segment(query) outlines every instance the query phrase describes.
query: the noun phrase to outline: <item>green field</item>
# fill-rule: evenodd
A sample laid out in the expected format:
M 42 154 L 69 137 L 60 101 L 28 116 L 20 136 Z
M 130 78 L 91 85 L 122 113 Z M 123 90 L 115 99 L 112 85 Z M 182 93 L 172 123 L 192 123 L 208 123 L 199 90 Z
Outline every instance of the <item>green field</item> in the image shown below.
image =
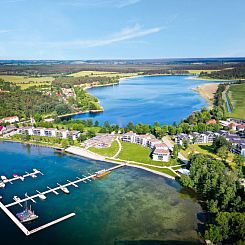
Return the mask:
M 122 150 L 118 158 L 123 160 L 132 161 L 138 162 L 141 163 L 151 164 L 157 166 L 170 166 L 170 162 L 154 161 L 152 160 L 150 156 L 151 152 L 149 148 L 139 145 L 131 143 L 125 142 L 121 142 L 122 146 Z
M 180 151 L 184 156 L 188 158 L 189 154 L 194 153 L 200 153 L 206 155 L 208 155 L 214 158 L 219 158 L 213 151 L 212 145 L 210 144 L 202 144 L 198 145 L 196 144 L 192 144 L 185 150 L 181 149 Z M 227 161 L 232 161 L 233 159 L 234 154 L 230 152 L 229 152 Z
M 152 166 L 147 166 L 140 164 L 138 164 L 134 163 L 134 165 L 142 166 L 142 167 L 152 170 L 162 173 L 164 173 L 173 177 L 174 177 L 178 176 L 172 171 L 167 168 L 159 168 Z
M 25 89 L 31 86 L 37 85 L 35 86 L 44 85 L 48 85 L 56 78 L 50 77 L 38 77 L 20 76 L 4 75 L 0 75 L 0 79 L 2 79 L 5 81 L 15 83 L 16 85 L 21 86 L 21 89 Z
M 119 146 L 116 140 L 115 139 L 112 143 L 111 147 L 107 148 L 96 148 L 92 147 L 87 150 L 89 150 L 100 155 L 106 156 L 108 157 L 112 157 L 116 154 L 119 149 Z
M 230 85 L 228 92 L 228 96 L 232 106 L 232 113 L 229 113 L 229 116 L 232 117 L 238 118 L 245 119 L 245 83 L 241 84 L 236 84 Z
M 77 77 L 81 77 L 86 76 L 93 77 L 100 76 L 111 77 L 115 78 L 114 77 L 124 78 L 122 77 L 129 77 L 138 75 L 138 73 L 125 73 L 111 72 L 95 71 L 82 71 L 74 73 L 68 75 L 68 76 Z
M 197 69 L 195 70 L 186 70 L 191 74 L 197 74 L 198 75 L 202 72 L 210 73 L 216 71 L 220 71 L 218 70 L 205 70 Z

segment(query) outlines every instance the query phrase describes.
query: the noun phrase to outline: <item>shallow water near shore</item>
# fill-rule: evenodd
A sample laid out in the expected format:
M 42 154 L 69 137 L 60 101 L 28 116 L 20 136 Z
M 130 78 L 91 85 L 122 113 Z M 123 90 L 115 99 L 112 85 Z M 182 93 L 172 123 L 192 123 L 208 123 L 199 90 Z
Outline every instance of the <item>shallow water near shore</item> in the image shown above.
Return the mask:
M 162 124 L 166 123 L 171 124 L 175 121 L 178 123 L 193 112 L 207 106 L 207 102 L 197 92 L 192 89 L 202 84 L 208 83 L 208 81 L 187 79 L 190 77 L 188 76 L 178 76 L 173 75 L 169 76 L 145 76 L 123 79 L 119 85 L 92 88 L 87 90 L 90 93 L 97 97 L 100 101 L 105 111 L 101 113 L 87 113 L 73 116 L 74 119 L 86 119 L 91 118 L 102 123 L 106 121 L 124 126 L 130 121 L 136 123 L 140 122 L 145 123 L 152 124 L 156 121 L 158 121 Z
M 131 244 L 200 244 L 196 230 L 199 222 L 197 217 L 203 210 L 194 198 L 190 196 L 188 192 L 184 192 L 178 182 L 138 169 L 126 167 L 114 171 L 102 179 L 83 184 L 79 184 L 79 188 L 69 187 L 70 195 L 61 193 L 57 196 L 49 193 L 45 202 L 36 198 L 37 203 L 31 203 L 39 219 L 25 226 L 30 230 L 48 222 L 72 212 L 76 213 L 75 217 L 41 231 L 29 237 L 25 236 L 7 216 L 0 209 L 0 235 L 2 244 L 86 244 L 90 245 Z M 4 197 L 2 202 L 6 204 L 12 202 L 12 198 L 15 194 L 22 198 L 26 192 L 30 195 L 35 194 L 36 190 L 45 191 L 47 186 L 54 187 L 57 182 L 62 184 L 77 177 L 113 166 L 113 164 L 87 160 L 79 157 L 61 153 L 49 148 L 32 146 L 16 143 L 0 142 L 0 174 L 9 177 L 14 173 L 22 174 L 35 168 L 40 169 L 45 175 L 35 179 L 27 178 L 24 182 L 16 181 L 12 184 L 7 184 L 6 188 L 0 190 L 0 194 Z M 14 214 L 23 210 L 18 205 L 10 209 Z

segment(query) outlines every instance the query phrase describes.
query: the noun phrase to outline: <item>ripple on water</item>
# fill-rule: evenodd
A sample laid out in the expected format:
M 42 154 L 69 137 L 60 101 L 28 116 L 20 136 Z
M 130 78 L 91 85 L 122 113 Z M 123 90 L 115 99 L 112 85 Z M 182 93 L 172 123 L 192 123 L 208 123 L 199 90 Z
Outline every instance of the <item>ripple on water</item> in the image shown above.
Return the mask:
M 79 189 L 70 187 L 71 194 L 57 196 L 50 194 L 46 201 L 38 201 L 33 207 L 41 218 L 27 227 L 34 227 L 71 212 L 76 212 L 76 217 L 27 238 L 1 213 L 0 234 L 2 241 L 6 243 L 13 240 L 22 244 L 52 244 L 87 244 L 91 245 L 130 244 L 179 244 L 178 241 L 188 241 L 188 244 L 199 243 L 196 231 L 197 225 L 196 215 L 202 210 L 195 200 L 186 193 L 181 193 L 181 188 L 177 182 L 138 169 L 127 167 L 115 171 L 104 178 L 87 184 L 82 184 Z M 34 167 L 41 169 L 46 174 L 34 180 L 28 180 L 10 185 L 1 192 L 7 202 L 11 201 L 12 196 L 16 194 L 22 196 L 27 190 L 30 195 L 37 189 L 44 190 L 47 185 L 53 186 L 58 182 L 63 183 L 70 179 L 110 166 L 111 164 L 85 160 L 81 158 L 55 152 L 51 149 L 36 147 L 26 147 L 20 144 L 10 143 L 0 143 L 0 173 L 8 176 L 14 172 L 21 173 Z M 19 207 L 11 209 L 14 213 L 20 211 Z

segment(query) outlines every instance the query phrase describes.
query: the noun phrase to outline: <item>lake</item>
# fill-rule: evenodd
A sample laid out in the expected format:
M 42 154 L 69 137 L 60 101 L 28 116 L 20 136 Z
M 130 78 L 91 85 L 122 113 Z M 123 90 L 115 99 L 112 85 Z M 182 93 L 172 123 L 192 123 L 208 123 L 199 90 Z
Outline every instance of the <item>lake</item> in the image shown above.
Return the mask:
M 77 244 L 93 245 L 164 244 L 200 244 L 196 230 L 199 222 L 197 218 L 203 211 L 197 201 L 175 181 L 142 170 L 129 167 L 125 167 L 114 171 L 102 179 L 83 184 L 79 184 L 79 188 L 69 187 L 70 195 L 61 193 L 57 196 L 49 193 L 45 201 L 36 199 L 37 203 L 32 203 L 32 207 L 39 216 L 38 220 L 26 225 L 29 230 L 72 212 L 76 213 L 75 217 L 30 236 L 26 237 L 6 215 L 0 209 L 0 230 L 1 244 Z M 8 183 L 5 189 L 0 189 L 0 193 L 3 197 L 2 202 L 6 204 L 11 202 L 14 194 L 22 198 L 26 192 L 32 196 L 37 190 L 42 191 L 46 190 L 47 186 L 54 187 L 58 183 L 66 183 L 67 179 L 73 180 L 78 176 L 85 175 L 114 165 L 107 163 L 87 160 L 79 157 L 61 153 L 49 148 L 31 146 L 15 143 L 0 142 L 0 175 L 11 177 L 13 173 L 22 174 L 36 167 L 45 174 L 35 179 L 28 178 L 24 181 L 15 181 L 12 185 Z M 16 206 L 9 209 L 15 214 L 23 210 L 20 206 Z
M 143 123 L 152 124 L 156 121 L 158 121 L 162 124 L 171 124 L 175 121 L 178 123 L 189 115 L 194 111 L 198 110 L 207 105 L 206 101 L 196 92 L 191 88 L 194 88 L 201 84 L 207 83 L 207 81 L 199 80 L 191 80 L 189 76 L 142 76 L 138 77 L 122 79 L 119 85 L 92 88 L 87 91 L 99 99 L 105 111 L 101 113 L 89 113 L 73 116 L 74 119 L 86 119 L 91 118 L 102 123 L 106 121 L 124 126 L 130 121 L 136 123 L 140 122 Z

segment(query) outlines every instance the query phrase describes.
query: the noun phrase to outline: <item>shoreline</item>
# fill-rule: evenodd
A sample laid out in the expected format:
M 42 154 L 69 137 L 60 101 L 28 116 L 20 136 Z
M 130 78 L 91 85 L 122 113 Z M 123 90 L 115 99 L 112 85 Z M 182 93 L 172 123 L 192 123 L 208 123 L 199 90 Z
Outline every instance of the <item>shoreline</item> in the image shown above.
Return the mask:
M 213 107 L 213 102 L 215 94 L 218 88 L 219 83 L 207 83 L 200 85 L 191 89 L 196 92 L 197 92 L 200 96 L 206 100 L 208 109 L 212 109 Z
M 0 142 L 5 142 L 18 143 L 22 144 L 35 146 L 42 147 L 51 148 L 56 150 L 63 151 L 66 149 L 61 147 L 56 146 L 43 144 L 38 142 L 34 143 L 35 142 L 25 142 L 17 140 L 2 138 L 0 138 Z
M 71 146 L 67 148 L 58 147 L 50 145 L 41 144 L 39 143 L 25 142 L 14 140 L 10 140 L 2 138 L 1 137 L 0 142 L 7 142 L 16 143 L 34 146 L 41 147 L 51 148 L 55 150 L 61 151 L 66 154 L 70 154 L 74 155 L 91 160 L 99 161 L 116 164 L 122 164 L 122 162 L 119 162 L 106 159 L 106 157 L 100 155 L 86 150 L 85 148 L 81 148 L 76 146 Z M 127 163 L 126 166 L 137 168 L 147 171 L 160 176 L 165 177 L 169 179 L 175 180 L 175 178 L 167 174 L 163 173 L 153 170 L 146 168 L 145 167 Z
M 82 157 L 83 157 L 90 160 L 101 161 L 116 164 L 121 164 L 123 163 L 123 159 L 122 162 L 118 162 L 115 160 L 116 161 L 106 159 L 106 157 L 100 155 L 89 151 L 87 149 L 74 146 L 72 146 L 65 149 L 64 152 Z M 139 168 L 152 173 L 165 177 L 170 179 L 175 180 L 175 178 L 167 174 L 159 172 L 155 170 L 152 170 L 142 166 L 126 163 L 128 161 L 125 161 L 126 166 L 134 167 L 135 168 Z
M 213 104 L 213 100 L 214 96 L 210 96 L 210 94 L 206 94 L 203 88 L 208 85 L 214 86 L 212 85 L 217 84 L 221 84 L 219 83 L 224 82 L 235 81 L 233 80 L 212 79 L 210 78 L 200 78 L 197 76 L 190 74 L 149 74 L 143 75 L 144 74 L 140 75 L 135 75 L 127 77 L 123 77 L 118 79 L 118 82 L 114 83 L 102 84 L 92 85 L 88 85 L 83 88 L 83 90 L 89 92 L 88 90 L 94 88 L 105 87 L 109 86 L 120 85 L 120 82 L 124 80 L 133 78 L 142 77 L 166 76 L 188 76 L 188 77 L 184 79 L 191 80 L 200 80 L 207 81 L 207 83 L 192 88 L 193 91 L 197 92 L 200 96 L 201 97 L 205 99 L 207 103 L 207 107 L 212 110 Z M 101 110 L 91 110 L 75 112 L 62 115 L 60 115 L 57 117 L 63 119 L 61 118 L 71 117 L 77 115 L 87 114 L 100 113 L 104 111 L 104 110 L 103 106 Z M 97 97 L 99 105 L 101 103 L 100 102 L 98 98 Z

